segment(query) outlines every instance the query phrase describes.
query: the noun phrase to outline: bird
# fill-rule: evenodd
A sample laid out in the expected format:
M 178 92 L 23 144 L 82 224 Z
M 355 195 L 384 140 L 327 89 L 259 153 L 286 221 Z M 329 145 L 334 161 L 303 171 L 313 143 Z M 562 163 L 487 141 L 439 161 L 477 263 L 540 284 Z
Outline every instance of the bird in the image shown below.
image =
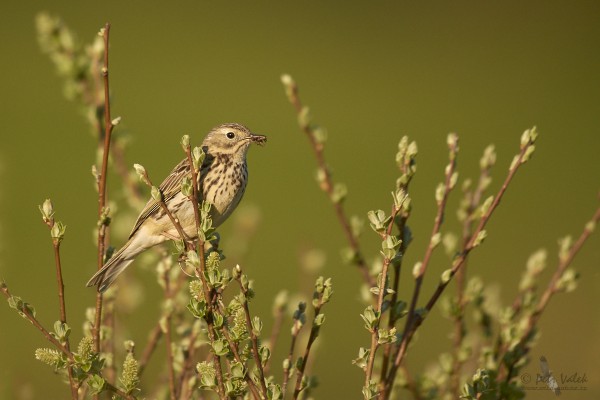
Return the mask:
M 211 129 L 202 142 L 201 147 L 206 155 L 198 175 L 198 202 L 206 201 L 211 204 L 211 215 L 213 227 L 218 227 L 230 216 L 243 197 L 248 181 L 247 153 L 252 142 L 262 146 L 267 140 L 266 136 L 255 134 L 243 125 L 236 123 L 225 123 Z M 138 217 L 126 243 L 88 281 L 87 286 L 97 286 L 98 292 L 104 292 L 138 255 L 148 249 L 168 240 L 181 240 L 178 231 L 162 208 L 159 201 L 150 199 Z M 164 180 L 159 187 L 168 210 L 179 222 L 185 234 L 192 240 L 198 237 L 194 212 L 192 201 L 181 192 L 181 182 L 184 177 L 191 177 L 191 170 L 187 157 L 178 164 Z

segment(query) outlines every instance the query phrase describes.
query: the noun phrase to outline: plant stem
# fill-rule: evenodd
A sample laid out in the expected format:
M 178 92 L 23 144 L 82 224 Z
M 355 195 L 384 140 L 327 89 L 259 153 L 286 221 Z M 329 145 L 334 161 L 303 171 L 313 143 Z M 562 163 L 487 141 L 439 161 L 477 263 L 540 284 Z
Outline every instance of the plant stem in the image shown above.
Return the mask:
M 598 207 L 588 225 L 585 226 L 583 231 L 576 242 L 572 245 L 566 257 L 562 258 L 540 299 L 533 313 L 528 317 L 526 329 L 522 335 L 521 339 L 515 348 L 523 348 L 524 352 L 528 352 L 527 343 L 541 316 L 553 295 L 559 290 L 558 284 L 562 276 L 593 232 L 593 228 L 600 220 L 600 207 Z M 499 382 L 510 379 L 512 377 L 505 364 L 501 361 L 497 381 Z M 505 345 L 500 353 L 497 357 L 497 360 L 503 360 L 505 355 L 509 348 Z M 512 365 L 508 367 L 512 368 Z
M 296 341 L 300 330 L 302 326 L 300 320 L 294 320 L 295 329 L 292 329 L 292 335 L 289 353 L 288 354 L 287 361 L 284 365 L 283 375 L 282 392 L 285 396 L 290 375 L 289 371 L 291 367 Z
M 165 327 L 165 338 L 167 361 L 169 384 L 169 392 L 171 400 L 176 400 L 177 396 L 177 393 L 175 385 L 175 377 L 173 361 L 172 346 L 171 316 L 170 310 L 165 317 L 164 315 L 165 321 L 164 325 Z M 173 293 L 171 292 L 169 274 L 169 270 L 165 270 L 163 277 L 165 284 L 165 301 L 170 303 L 172 298 Z
M 376 285 L 375 279 L 370 275 L 368 266 L 362 254 L 358 240 L 353 233 L 341 202 L 337 201 L 331 201 L 335 211 L 336 215 L 348 242 L 355 255 L 355 262 L 359 269 L 365 282 L 371 287 Z M 301 128 L 307 137 L 315 155 L 319 169 L 323 174 L 323 180 L 319 186 L 328 196 L 330 200 L 333 198 L 334 190 L 334 186 L 331 174 L 324 157 L 323 150 L 323 145 L 317 141 L 314 132 L 313 127 L 309 124 L 300 123 Z M 298 88 L 295 82 L 285 88 L 288 92 L 289 100 L 295 109 L 299 117 L 303 113 L 304 108 L 298 94 Z
M 466 302 L 464 296 L 466 278 L 467 274 L 468 260 L 465 260 L 463 267 L 457 271 L 456 277 L 457 303 L 458 311 L 454 319 L 453 352 L 453 364 L 450 385 L 450 391 L 454 397 L 458 398 L 460 395 L 460 374 L 463 362 L 460 359 L 459 353 L 465 336 L 465 312 Z M 473 224 L 476 217 L 475 213 L 480 205 L 490 173 L 490 170 L 493 163 L 482 164 L 476 189 L 473 191 L 467 191 L 465 194 L 468 205 L 466 209 L 466 215 L 462 229 L 462 253 L 472 238 Z
M 440 282 L 428 301 L 425 307 L 425 313 L 430 312 L 453 277 L 456 273 L 464 264 L 471 251 L 476 247 L 475 242 L 480 234 L 484 229 L 491 216 L 499 204 L 508 187 L 522 163 L 525 155 L 529 148 L 534 145 L 531 138 L 521 149 L 509 171 L 507 176 L 489 208 L 481 218 L 469 242 L 463 251 L 453 262 L 449 279 L 445 282 Z M 411 323 L 410 329 L 405 332 L 396 355 L 393 365 L 386 379 L 383 399 L 389 398 L 392 385 L 398 368 L 404 359 L 409 344 L 414 334 L 423 322 L 423 318 L 415 318 L 414 323 Z
M 379 327 L 381 319 L 384 298 L 387 290 L 387 285 L 388 269 L 392 259 L 385 257 L 383 261 L 381 276 L 378 288 L 379 290 L 376 308 L 376 312 L 380 315 L 374 328 L 371 330 L 371 344 L 368 362 L 365 372 L 365 387 L 368 387 L 371 380 L 375 357 L 377 350 L 379 346 L 378 342 L 379 338 Z M 401 207 L 392 206 L 391 219 L 385 232 L 382 236 L 382 241 L 385 241 L 391 234 L 395 219 Z
M 269 340 L 269 347 L 272 354 L 275 350 L 276 344 L 279 337 L 284 317 L 284 308 L 279 308 L 275 317 Z M 268 371 L 269 372 L 272 356 L 267 362 L 264 368 L 264 374 L 268 376 Z
M 62 270 L 60 254 L 60 240 L 56 239 L 52 240 L 53 245 L 55 260 L 56 272 L 58 291 L 60 315 L 60 320 L 63 324 L 67 324 L 67 320 L 64 291 L 64 284 L 62 274 Z M 71 395 L 73 399 L 78 399 L 78 389 L 73 377 L 72 367 L 68 366 L 67 369 L 69 382 L 71 390 Z M 69 339 L 66 337 L 65 344 L 65 348 L 70 351 Z
M 244 286 L 239 278 L 237 278 L 241 290 L 244 295 L 244 300 L 242 305 L 244 309 L 245 316 L 247 328 L 251 339 L 252 349 L 254 360 L 259 374 L 258 378 L 259 378 L 263 396 L 266 400 L 268 391 L 265 382 L 264 372 L 262 363 L 258 349 L 258 339 L 255 333 L 252 325 L 251 316 L 249 309 L 248 302 L 248 290 Z
M 26 319 L 43 334 L 45 338 L 67 357 L 70 363 L 75 363 L 74 354 L 62 344 L 54 337 L 50 333 L 47 329 L 43 327 L 39 321 L 25 307 L 19 310 Z M 128 400 L 135 400 L 134 397 L 125 393 L 108 382 L 105 382 L 105 387 L 110 391 Z M 12 296 L 7 286 L 4 284 L 0 286 L 0 290 L 4 295 L 9 300 Z
M 407 227 L 407 221 L 410 215 L 410 211 L 402 210 L 399 214 L 399 221 L 397 222 L 398 232 L 398 238 L 401 244 L 399 250 L 401 257 L 394 265 L 394 277 L 392 298 L 390 304 L 390 310 L 388 318 L 388 329 L 392 329 L 395 325 L 398 317 L 393 311 L 398 300 L 398 294 L 402 265 L 408 246 L 407 239 L 405 236 L 405 230 Z M 408 198 L 408 189 L 413 176 L 410 172 L 411 164 L 411 158 L 405 155 L 404 161 L 400 167 L 402 174 L 408 178 L 405 183 L 399 185 L 399 190 L 403 190 Z M 388 343 L 385 348 L 382 363 L 379 380 L 380 384 L 385 381 L 385 377 L 388 369 L 392 350 L 392 343 Z
M 213 312 L 214 312 L 212 291 L 207 284 L 205 275 L 206 265 L 204 242 L 198 234 L 197 250 L 199 257 L 200 265 L 196 273 L 201 280 L 208 309 L 206 319 L 209 339 L 211 344 L 215 341 L 216 335 L 213 322 Z M 192 186 L 193 190 L 189 200 L 192 201 L 197 232 L 200 233 L 201 227 L 201 218 L 198 208 L 200 196 L 199 189 L 198 171 L 195 169 L 191 152 L 191 148 L 189 145 L 184 148 L 189 164 L 192 181 Z M 223 375 L 220 356 L 213 353 L 213 361 L 216 371 L 218 386 L 218 392 L 221 399 L 226 399 L 225 389 L 223 382 Z
M 235 360 L 239 362 L 241 365 L 245 365 L 239 354 L 237 346 L 233 341 L 225 328 L 223 331 L 223 335 L 226 339 L 233 353 Z M 252 393 L 253 397 L 257 400 L 262 399 L 255 384 L 248 373 L 245 373 L 244 379 L 248 385 L 249 388 Z
M 293 399 L 297 399 L 300 392 L 301 391 L 302 381 L 309 356 L 311 348 L 317 336 L 319 328 L 315 324 L 313 318 L 313 324 L 306 347 L 303 355 L 302 360 L 298 368 L 296 383 L 293 395 Z M 323 294 L 319 294 L 319 299 L 317 304 L 314 308 L 314 319 L 318 316 L 321 308 L 323 304 L 322 302 Z
M 99 194 L 98 215 L 100 220 L 105 212 L 106 202 L 107 172 L 112 131 L 114 127 L 111 119 L 110 110 L 109 83 L 109 40 L 110 24 L 106 23 L 102 31 L 101 30 L 104 42 L 104 62 L 102 72 L 104 87 L 104 142 L 102 163 L 98 188 Z M 95 350 L 98 354 L 101 350 L 100 335 L 102 316 L 102 310 L 103 300 L 101 291 L 96 293 L 96 309 L 94 326 L 93 331 Z M 99 228 L 97 244 L 98 252 L 98 271 L 104 265 L 106 225 L 104 220 Z

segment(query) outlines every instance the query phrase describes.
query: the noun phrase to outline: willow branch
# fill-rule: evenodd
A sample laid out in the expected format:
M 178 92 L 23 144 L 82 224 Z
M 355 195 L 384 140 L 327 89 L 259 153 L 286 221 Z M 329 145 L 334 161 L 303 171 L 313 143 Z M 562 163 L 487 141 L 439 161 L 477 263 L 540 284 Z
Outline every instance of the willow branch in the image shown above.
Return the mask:
M 383 264 L 378 290 L 379 289 L 378 297 L 376 307 L 376 311 L 380 317 L 371 331 L 371 344 L 369 356 L 365 373 L 365 387 L 368 387 L 371 380 L 375 357 L 377 350 L 379 347 L 379 326 L 380 324 L 384 298 L 387 293 L 387 279 L 389 266 L 392 260 L 388 257 L 384 257 Z M 395 219 L 401 208 L 394 205 L 392 208 L 391 219 L 385 232 L 382 236 L 382 240 L 385 241 L 391 234 Z
M 190 145 L 188 143 L 184 148 L 190 168 L 192 183 L 192 193 L 189 200 L 192 201 L 196 226 L 198 237 L 197 251 L 199 256 L 200 265 L 196 273 L 201 280 L 208 310 L 206 318 L 209 339 L 211 344 L 215 341 L 216 335 L 213 320 L 213 312 L 214 312 L 212 291 L 207 284 L 205 275 L 206 265 L 204 241 L 199 234 L 202 227 L 200 214 L 198 208 L 200 198 L 199 187 L 198 172 L 194 166 Z M 213 361 L 215 366 L 217 378 L 219 397 L 226 398 L 223 380 L 223 375 L 220 356 L 213 353 Z
M 105 247 L 105 239 L 107 224 L 104 217 L 106 205 L 107 172 L 111 139 L 111 135 L 114 127 L 110 113 L 109 80 L 109 40 L 110 24 L 106 23 L 104 27 L 100 32 L 103 38 L 104 44 L 104 61 L 102 70 L 102 74 L 104 87 L 104 141 L 101 172 L 100 171 L 98 190 L 99 194 L 98 215 L 100 224 L 97 243 L 98 253 L 97 257 L 98 261 L 98 271 L 102 268 L 104 263 Z M 100 335 L 102 316 L 102 309 L 103 301 L 102 294 L 99 290 L 96 295 L 96 310 L 93 331 L 95 351 L 99 353 L 101 349 Z
M 457 302 L 458 311 L 454 319 L 454 332 L 453 343 L 454 349 L 452 373 L 451 377 L 450 388 L 451 393 L 457 398 L 460 396 L 460 373 L 463 363 L 460 359 L 459 354 L 465 335 L 465 324 L 464 320 L 466 303 L 464 298 L 465 284 L 467 273 L 467 260 L 465 260 L 463 267 L 457 271 L 456 278 Z M 486 154 L 485 152 L 481 162 L 481 167 L 477 185 L 475 190 L 467 192 L 468 205 L 466 209 L 466 217 L 463 223 L 462 236 L 463 245 L 461 250 L 463 253 L 472 237 L 474 219 L 476 218 L 476 211 L 479 206 L 490 176 L 490 170 L 495 161 L 495 156 L 493 161 L 485 160 Z
M 283 373 L 282 392 L 284 394 L 284 398 L 287 391 L 287 386 L 289 381 L 290 375 L 290 368 L 291 370 L 293 356 L 298 335 L 303 324 L 300 319 L 294 319 L 293 326 L 291 336 L 292 336 L 289 350 L 288 355 L 284 363 Z
M 269 347 L 272 353 L 274 352 L 278 338 L 279 338 L 284 317 L 285 313 L 285 307 L 281 307 L 277 309 L 275 318 L 269 339 Z M 264 368 L 264 374 L 267 375 L 269 371 L 272 357 L 270 357 L 266 364 Z
M 323 294 L 321 293 L 318 298 L 318 302 L 314 308 L 314 315 L 313 324 L 308 340 L 302 359 L 302 361 L 298 367 L 295 389 L 294 388 L 293 399 L 297 399 L 300 393 L 302 385 L 302 380 L 304 376 L 306 366 L 308 361 L 311 348 L 318 335 L 319 327 L 315 325 L 315 320 L 317 316 L 319 316 L 321 307 L 323 306 Z
M 394 327 L 399 316 L 393 311 L 398 299 L 398 295 L 402 265 L 408 246 L 407 239 L 405 236 L 405 230 L 407 226 L 407 221 L 410 215 L 410 211 L 404 209 L 398 216 L 398 220 L 397 224 L 398 230 L 398 236 L 400 243 L 399 252 L 401 256 L 394 264 L 394 279 L 392 287 L 393 292 L 390 304 L 391 308 L 389 314 L 387 328 L 388 330 Z M 407 181 L 399 186 L 399 190 L 403 191 L 408 198 L 408 189 L 413 176 L 410 172 L 411 164 L 411 158 L 406 156 L 400 168 L 403 175 L 407 177 Z M 392 351 L 392 343 L 388 343 L 385 347 L 380 374 L 380 383 L 385 381 Z
M 222 333 L 228 343 L 230 348 L 232 351 L 235 360 L 242 365 L 245 365 L 239 353 L 238 347 L 236 343 L 231 339 L 231 337 L 227 331 L 227 329 L 223 329 Z M 259 400 L 261 399 L 261 395 L 259 394 L 258 389 L 256 385 L 248 373 L 244 374 L 244 379 L 253 395 L 254 399 Z
M 246 322 L 247 329 L 249 333 L 251 340 L 252 350 L 253 356 L 259 376 L 258 376 L 262 392 L 264 398 L 267 398 L 267 388 L 265 382 L 264 372 L 262 363 L 260 355 L 258 349 L 258 339 L 254 331 L 251 319 L 251 316 L 248 303 L 248 288 L 242 282 L 240 278 L 241 274 L 241 269 L 240 274 L 237 279 L 241 290 L 244 296 L 243 306 Z M 239 266 L 235 267 L 239 270 Z
M 47 329 L 43 327 L 33 314 L 32 314 L 26 306 L 18 310 L 21 314 L 27 320 L 42 333 L 45 338 L 56 347 L 59 351 L 65 355 L 71 364 L 76 363 L 73 353 L 68 349 L 54 337 L 50 333 Z M 105 388 L 110 391 L 128 400 L 135 400 L 133 396 L 127 394 L 114 386 L 108 382 L 105 382 Z M 0 290 L 8 300 L 13 297 L 6 284 L 3 281 L 0 285 Z
M 165 329 L 165 338 L 169 384 L 169 394 L 171 400 L 176 400 L 177 396 L 177 393 L 175 385 L 175 375 L 173 362 L 172 341 L 171 312 L 169 311 L 165 317 L 165 321 L 164 325 Z M 165 299 L 167 303 L 171 303 L 173 292 L 171 291 L 169 275 L 169 270 L 167 269 L 164 273 L 163 277 L 165 285 Z
M 61 238 L 57 237 L 52 239 L 54 254 L 59 302 L 60 321 L 64 324 L 67 324 L 67 318 L 65 301 L 64 290 L 64 284 L 62 274 L 62 270 L 60 252 L 60 248 Z M 78 399 L 78 389 L 73 376 L 72 366 L 68 366 L 67 369 L 72 399 Z M 46 223 L 51 231 L 54 225 L 54 220 L 50 215 L 50 219 Z M 68 337 L 65 340 L 65 348 L 70 351 L 70 345 Z
M 561 258 L 557 267 L 553 275 L 541 297 L 533 313 L 528 317 L 526 331 L 522 334 L 520 342 L 514 347 L 522 348 L 527 352 L 526 344 L 553 295 L 560 290 L 558 286 L 561 278 L 576 256 L 580 251 L 584 244 L 591 235 L 595 227 L 600 220 L 600 207 L 596 209 L 592 218 L 585 227 L 578 239 L 571 247 L 567 255 Z M 503 363 L 500 363 L 500 368 L 498 376 L 498 382 L 506 379 L 510 379 L 510 375 L 507 370 L 507 366 Z M 505 345 L 497 359 L 502 360 L 509 348 Z
M 334 195 L 334 186 L 331 173 L 326 163 L 323 151 L 323 145 L 316 138 L 314 128 L 306 121 L 302 117 L 308 110 L 303 106 L 298 93 L 298 88 L 295 82 L 289 76 L 285 75 L 282 79 L 289 100 L 297 113 L 300 127 L 308 139 L 311 147 L 316 158 L 319 170 L 322 174 L 322 179 L 320 182 L 320 187 L 328 196 L 334 208 L 338 220 L 342 228 L 348 242 L 355 256 L 355 262 L 359 269 L 365 282 L 371 287 L 376 285 L 375 279 L 370 275 L 368 266 L 362 254 L 358 240 L 353 233 L 347 216 L 346 215 L 341 201 L 333 201 Z
M 464 264 L 469 254 L 481 241 L 480 236 L 500 202 L 519 168 L 526 160 L 525 156 L 530 152 L 530 148 L 534 145 L 535 138 L 530 138 L 522 145 L 519 153 L 515 158 L 506 178 L 490 206 L 480 219 L 479 223 L 474 231 L 471 239 L 461 254 L 457 256 L 453 262 L 448 279 L 440 282 L 428 301 L 425 307 L 425 312 L 428 313 L 434 307 L 441 295 L 456 273 Z M 411 325 L 411 329 L 405 332 L 404 337 L 396 354 L 393 366 L 386 379 L 384 398 L 388 398 L 390 394 L 391 388 L 398 368 L 404 359 L 409 344 L 416 330 L 421 326 L 423 319 L 418 316 Z

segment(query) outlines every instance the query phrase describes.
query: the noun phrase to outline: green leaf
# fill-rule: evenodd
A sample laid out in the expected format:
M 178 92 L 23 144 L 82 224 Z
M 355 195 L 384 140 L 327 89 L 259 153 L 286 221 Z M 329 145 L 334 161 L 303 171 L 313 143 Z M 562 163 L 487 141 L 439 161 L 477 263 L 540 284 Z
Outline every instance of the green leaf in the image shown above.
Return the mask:
M 359 352 L 358 357 L 353 360 L 352 363 L 353 364 L 364 370 L 366 370 L 370 353 L 370 350 L 362 347 L 360 349 L 359 347 Z
M 87 380 L 87 385 L 89 386 L 90 390 L 90 394 L 95 395 L 93 394 L 98 394 L 102 392 L 105 384 L 105 381 L 101 376 L 97 375 L 91 375 Z
M 219 356 L 223 356 L 228 354 L 229 352 L 229 348 L 227 342 L 223 339 L 218 339 L 220 340 L 215 340 L 212 344 L 212 348 L 214 353 Z
M 71 330 L 71 329 L 68 324 L 64 323 L 60 321 L 56 321 L 54 324 L 54 332 L 53 336 L 62 343 L 65 343 L 69 337 Z

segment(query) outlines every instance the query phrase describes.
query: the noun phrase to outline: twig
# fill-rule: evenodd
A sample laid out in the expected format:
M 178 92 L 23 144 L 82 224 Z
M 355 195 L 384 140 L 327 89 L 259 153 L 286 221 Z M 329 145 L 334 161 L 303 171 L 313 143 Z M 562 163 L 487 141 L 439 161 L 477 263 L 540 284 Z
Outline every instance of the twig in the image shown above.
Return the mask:
M 392 260 L 388 257 L 384 257 L 383 264 L 378 290 L 379 289 L 378 297 L 376 307 L 376 311 L 380 317 L 371 331 L 371 344 L 369 356 L 365 373 L 365 387 L 368 387 L 371 380 L 375 357 L 377 350 L 379 347 L 379 327 L 381 319 L 381 314 L 383 306 L 383 302 L 387 289 L 387 279 L 389 266 Z M 395 205 L 392 208 L 391 219 L 385 232 L 382 236 L 382 240 L 385 241 L 387 237 L 391 235 L 392 228 L 396 217 L 402 208 Z
M 309 356 L 311 348 L 318 335 L 319 327 L 315 325 L 315 321 L 313 318 L 313 324 L 303 356 L 300 364 L 297 369 L 298 369 L 295 388 L 293 395 L 293 399 L 297 399 L 302 387 L 302 381 Z M 320 310 L 323 305 L 323 293 L 321 293 L 318 299 L 318 303 L 314 307 L 314 318 L 320 315 Z
M 35 316 L 30 313 L 27 307 L 24 307 L 18 310 L 28 321 L 42 333 L 47 340 L 51 343 L 62 353 L 67 357 L 70 363 L 76 363 L 73 353 L 69 350 L 54 337 L 50 333 L 47 329 L 42 326 Z M 108 382 L 105 382 L 105 388 L 122 397 L 128 400 L 135 400 L 133 396 L 127 394 L 114 386 Z M 1 283 L 0 286 L 0 291 L 4 294 L 7 299 L 11 299 L 13 297 L 5 283 Z
M 199 335 L 197 331 L 192 329 L 189 339 L 189 345 L 187 351 L 188 352 L 184 352 L 184 357 L 182 370 L 178 381 L 177 388 L 178 393 L 183 393 L 183 389 L 187 375 L 193 368 L 194 357 L 196 346 L 196 341 Z
M 424 308 L 427 314 L 434 306 L 445 289 L 456 273 L 463 265 L 471 251 L 478 245 L 481 240 L 480 236 L 494 211 L 498 206 L 511 181 L 522 163 L 526 160 L 525 155 L 529 152 L 535 141 L 535 137 L 530 136 L 526 142 L 522 143 L 519 154 L 515 158 L 507 176 L 495 198 L 490 206 L 481 218 L 479 223 L 474 232 L 471 239 L 461 254 L 457 256 L 453 263 L 447 280 L 440 282 Z M 418 317 L 411 325 L 411 329 L 405 332 L 397 353 L 391 370 L 386 379 L 384 394 L 384 398 L 389 398 L 391 388 L 398 368 L 402 362 L 406 354 L 407 348 L 415 332 L 423 322 L 423 318 Z
M 54 259 L 56 266 L 56 281 L 58 285 L 58 296 L 60 307 L 60 320 L 63 324 L 67 324 L 67 311 L 65 307 L 65 286 L 62 277 L 62 269 L 60 261 L 60 241 L 56 239 L 52 239 L 52 245 L 54 248 Z M 67 367 L 67 372 L 69 376 L 69 383 L 71 387 L 71 396 L 73 399 L 77 399 L 77 385 L 73 377 L 73 368 Z M 65 349 L 70 350 L 69 338 L 65 338 Z
M 205 273 L 206 265 L 204 242 L 198 234 L 197 250 L 199 257 L 200 264 L 196 273 L 201 280 L 208 309 L 206 318 L 209 339 L 211 344 L 215 342 L 216 334 L 214 327 L 213 318 L 214 306 L 213 308 L 212 294 L 206 281 Z M 184 148 L 189 164 L 192 181 L 192 193 L 188 200 L 192 201 L 197 232 L 199 233 L 202 227 L 200 214 L 198 208 L 200 196 L 199 193 L 199 187 L 198 172 L 194 166 L 190 145 L 188 143 Z M 223 380 L 223 375 L 220 357 L 213 352 L 213 361 L 215 366 L 218 386 L 218 393 L 221 398 L 226 398 L 225 390 Z
M 167 361 L 169 385 L 170 400 L 176 400 L 177 396 L 177 393 L 175 385 L 175 375 L 173 362 L 172 345 L 171 318 L 171 312 L 169 311 L 165 317 L 165 321 L 164 325 L 165 331 L 165 338 Z M 164 288 L 166 302 L 170 303 L 172 299 L 173 294 L 170 287 L 169 270 L 165 270 L 163 277 L 165 284 L 165 290 Z
M 283 323 L 285 306 L 277 309 L 277 311 L 271 332 L 269 340 L 269 347 L 272 353 L 274 352 L 277 341 L 280 335 L 281 328 Z M 270 357 L 266 364 L 264 368 L 264 374 L 268 375 L 269 370 L 272 357 Z
M 104 298 L 104 305 L 103 303 L 104 315 L 103 321 L 105 327 L 112 332 L 104 341 L 104 352 L 112 355 L 113 361 L 106 368 L 105 376 L 108 380 L 112 381 L 116 378 L 115 355 L 115 311 L 114 313 L 115 300 L 114 291 L 111 296 Z
M 62 238 L 60 234 L 56 237 L 52 237 L 52 242 L 54 253 L 59 302 L 60 322 L 67 325 L 67 318 L 64 291 L 64 284 L 62 274 L 62 270 L 60 252 L 60 246 Z M 73 377 L 72 367 L 68 365 L 67 369 L 72 399 L 78 399 L 78 388 Z M 51 231 L 51 233 L 55 223 L 53 216 L 52 217 L 53 210 L 50 210 L 48 215 L 44 214 L 44 221 Z M 68 337 L 65 340 L 65 348 L 70 351 L 70 345 Z M 50 201 L 48 199 L 47 204 L 52 208 Z M 43 205 L 46 206 L 46 201 Z
M 113 147 L 113 160 L 115 169 L 121 179 L 125 184 L 129 191 L 130 196 L 127 196 L 128 199 L 133 198 L 140 204 L 143 200 L 142 193 L 140 189 L 138 184 L 132 179 L 129 173 L 129 168 L 125 160 L 123 145 L 119 145 L 119 141 L 117 141 Z
M 320 187 L 328 196 L 330 200 L 333 199 L 334 191 L 334 186 L 331 174 L 324 157 L 322 143 L 318 142 L 315 136 L 313 127 L 307 122 L 303 122 L 301 117 L 306 110 L 302 103 L 298 94 L 298 88 L 296 83 L 288 75 L 284 75 L 282 78 L 289 101 L 293 106 L 299 118 L 299 124 L 301 128 L 306 135 L 317 160 L 318 167 L 322 174 L 322 179 L 320 182 Z M 331 201 L 335 211 L 338 220 L 341 225 L 347 240 L 355 256 L 354 260 L 360 271 L 365 282 L 371 287 L 376 285 L 375 279 L 370 275 L 368 266 L 362 254 L 358 240 L 353 233 L 348 219 L 340 201 Z
M 459 354 L 465 335 L 465 324 L 464 320 L 466 303 L 464 297 L 465 284 L 468 264 L 466 259 L 463 267 L 457 271 L 456 277 L 457 289 L 457 303 L 458 311 L 454 319 L 454 332 L 453 345 L 454 349 L 453 360 L 453 364 L 450 385 L 450 390 L 454 397 L 458 398 L 460 394 L 460 373 L 463 363 L 460 359 Z M 462 251 L 464 251 L 472 237 L 473 224 L 476 217 L 475 213 L 481 202 L 482 197 L 489 182 L 490 176 L 490 170 L 495 162 L 495 157 L 493 154 L 493 146 L 489 146 L 486 150 L 480 162 L 480 173 L 475 190 L 466 192 L 468 202 L 465 219 L 463 223 L 462 237 L 463 243 Z
M 223 335 L 227 341 L 231 350 L 232 350 L 235 359 L 242 365 L 245 365 L 239 354 L 237 346 L 230 336 L 226 329 L 223 330 Z M 258 389 L 248 373 L 244 374 L 244 379 L 248 385 L 249 388 L 252 393 L 253 397 L 257 400 L 261 399 Z
M 138 363 L 138 377 L 142 378 L 141 377 L 151 357 L 154 353 L 161 338 L 163 333 L 160 321 L 160 317 L 159 320 L 151 331 L 147 338 L 149 338 Z M 174 293 L 178 293 L 182 286 L 185 281 L 185 274 L 179 274 L 178 278 L 172 291 Z M 172 315 L 174 310 L 172 309 L 168 311 L 168 315 Z
M 17 311 L 22 312 L 23 316 L 43 334 L 46 338 L 49 341 L 59 349 L 63 353 L 68 356 L 71 361 L 72 359 L 72 353 L 62 344 L 50 334 L 32 314 L 25 307 L 21 309 Z M 7 299 L 11 299 L 13 297 L 5 283 L 0 284 L 0 289 Z
M 415 321 L 418 317 L 415 312 L 419 297 L 425 273 L 434 250 L 439 243 L 439 239 L 437 239 L 438 244 L 434 242 L 434 238 L 439 237 L 441 225 L 443 224 L 445 210 L 449 194 L 455 184 L 452 181 L 456 179 L 454 173 L 456 166 L 456 156 L 458 149 L 458 138 L 454 135 L 449 135 L 448 141 L 450 153 L 450 161 L 446 168 L 442 197 L 437 199 L 438 206 L 430 241 L 428 245 L 422 262 L 419 269 L 416 272 L 413 294 L 409 309 L 402 339 L 399 345 L 399 354 L 405 350 L 410 338 L 409 333 L 413 328 Z M 396 368 L 393 367 L 390 372 L 395 374 Z
M 254 359 L 259 375 L 260 385 L 263 393 L 263 397 L 267 399 L 267 388 L 265 382 L 263 367 L 260 355 L 258 351 L 258 339 L 254 331 L 251 319 L 251 315 L 249 310 L 248 301 L 248 287 L 242 283 L 241 278 L 241 270 L 238 265 L 236 268 L 239 272 L 239 275 L 237 279 L 241 290 L 244 296 L 244 301 L 242 301 L 242 305 L 244 310 L 247 328 L 249 334 L 251 339 L 252 349 Z
M 300 318 L 294 320 L 291 335 L 292 336 L 290 345 L 290 349 L 288 355 L 284 364 L 283 374 L 282 391 L 284 398 L 287 391 L 287 387 L 290 376 L 290 370 L 292 363 L 293 356 L 295 348 L 296 341 L 301 328 L 302 328 L 303 324 Z
M 99 196 L 98 214 L 101 224 L 99 228 L 97 244 L 98 250 L 98 271 L 102 268 L 104 263 L 105 247 L 105 237 L 107 225 L 104 216 L 106 204 L 107 171 L 112 131 L 114 127 L 111 117 L 110 112 L 109 83 L 109 40 L 110 24 L 106 23 L 104 27 L 100 32 L 103 38 L 104 44 L 104 62 L 102 72 L 104 87 L 104 144 L 101 171 L 98 188 Z M 102 308 L 103 302 L 102 293 L 98 291 L 96 297 L 96 310 L 93 331 L 95 350 L 98 354 L 101 350 L 100 335 L 102 316 Z
M 398 295 L 402 265 L 408 246 L 407 239 L 405 236 L 405 232 L 407 221 L 410 215 L 410 211 L 406 210 L 402 210 L 398 215 L 399 221 L 397 222 L 398 234 L 398 238 L 400 242 L 399 252 L 401 255 L 400 259 L 394 263 L 394 279 L 392 289 L 393 291 L 390 306 L 391 306 L 388 318 L 388 330 L 394 327 L 399 316 L 393 311 L 398 299 Z M 401 172 L 406 178 L 406 182 L 400 184 L 398 189 L 404 192 L 408 198 L 408 190 L 414 171 L 411 171 L 413 159 L 405 152 L 403 155 L 403 161 L 400 167 Z M 388 343 L 385 347 L 380 374 L 380 383 L 384 382 L 390 360 L 392 349 L 392 343 Z
M 142 377 L 141 376 L 145 370 L 146 367 L 149 360 L 153 354 L 163 333 L 160 323 L 157 323 L 150 333 L 148 341 L 143 351 L 139 361 L 138 376 Z
M 570 248 L 568 254 L 560 259 L 559 264 L 541 297 L 535 309 L 528 318 L 527 323 L 527 327 L 519 342 L 514 348 L 523 348 L 524 351 L 528 351 L 527 347 L 527 341 L 530 337 L 547 305 L 554 294 L 559 290 L 558 283 L 565 272 L 592 233 L 595 227 L 600 220 L 600 207 L 596 209 L 592 218 L 586 226 L 577 241 Z M 500 382 L 511 378 L 511 374 L 507 371 L 505 363 L 500 363 L 499 371 L 497 380 Z M 509 348 L 505 345 L 501 352 L 496 359 L 502 360 Z

